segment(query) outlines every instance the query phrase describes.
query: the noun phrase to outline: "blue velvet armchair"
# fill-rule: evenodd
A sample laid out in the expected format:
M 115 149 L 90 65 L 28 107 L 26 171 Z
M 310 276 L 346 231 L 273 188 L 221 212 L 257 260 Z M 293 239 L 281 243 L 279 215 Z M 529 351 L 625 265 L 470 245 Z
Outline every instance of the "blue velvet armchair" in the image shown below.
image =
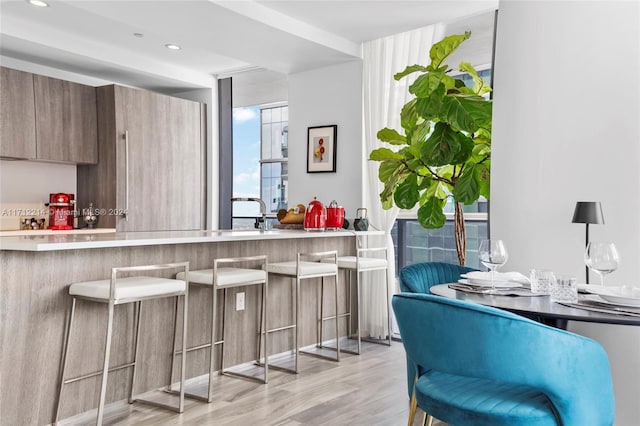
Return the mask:
M 417 373 L 415 380 L 410 417 L 412 422 L 416 404 L 431 416 L 452 425 L 496 426 L 501 425 L 515 426 L 524 425 L 605 426 L 613 424 L 614 416 L 613 388 L 607 356 L 601 345 L 590 339 L 538 323 L 512 313 L 463 301 L 422 294 L 401 293 L 394 296 L 392 303 L 408 359 L 414 360 Z
M 430 288 L 435 285 L 448 283 L 457 282 L 462 274 L 477 270 L 475 269 L 454 264 L 438 262 L 426 262 L 409 265 L 401 269 L 399 276 L 399 281 L 401 292 L 430 294 Z M 413 378 L 415 375 L 415 370 L 414 363 L 407 359 L 407 389 L 409 398 L 411 398 L 413 383 Z
M 407 266 L 402 269 L 399 274 L 400 288 L 402 292 L 419 293 L 429 294 L 429 289 L 434 285 L 454 282 L 458 281 L 461 275 L 465 273 L 478 270 L 472 268 L 461 266 L 454 264 L 435 262 L 428 262 L 424 263 L 419 263 Z

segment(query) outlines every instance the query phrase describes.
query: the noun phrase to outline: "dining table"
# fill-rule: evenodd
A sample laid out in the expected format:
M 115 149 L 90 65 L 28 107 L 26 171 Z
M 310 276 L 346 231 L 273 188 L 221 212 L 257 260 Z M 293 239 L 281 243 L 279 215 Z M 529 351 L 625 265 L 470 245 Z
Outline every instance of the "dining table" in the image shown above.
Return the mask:
M 430 290 L 432 294 L 448 298 L 466 301 L 509 311 L 557 328 L 566 329 L 568 321 L 575 321 L 636 326 L 640 326 L 640 308 L 633 308 L 625 309 L 616 307 L 606 308 L 591 304 L 582 308 L 568 306 L 551 300 L 550 295 L 516 295 L 507 291 L 502 294 L 491 294 L 484 292 L 469 292 L 449 287 L 452 285 L 456 287 L 455 283 L 431 286 Z M 587 300 L 592 296 L 580 294 L 578 299 Z

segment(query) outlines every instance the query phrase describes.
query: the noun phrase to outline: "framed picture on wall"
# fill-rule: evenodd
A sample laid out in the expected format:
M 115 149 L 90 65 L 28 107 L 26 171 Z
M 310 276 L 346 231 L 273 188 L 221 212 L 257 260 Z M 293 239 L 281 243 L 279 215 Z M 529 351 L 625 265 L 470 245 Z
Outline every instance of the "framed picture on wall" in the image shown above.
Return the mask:
M 327 125 L 325 126 L 308 127 L 308 134 L 307 157 L 307 173 L 336 172 L 336 153 L 337 131 L 337 125 Z

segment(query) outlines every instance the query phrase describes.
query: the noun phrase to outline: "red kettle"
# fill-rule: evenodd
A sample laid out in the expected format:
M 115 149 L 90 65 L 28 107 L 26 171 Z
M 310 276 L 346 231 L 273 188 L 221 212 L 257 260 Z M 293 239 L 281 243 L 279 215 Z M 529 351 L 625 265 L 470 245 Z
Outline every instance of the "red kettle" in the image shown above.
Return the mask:
M 322 203 L 315 198 L 309 203 L 309 205 L 306 210 L 304 220 L 304 229 L 307 231 L 324 231 L 326 226 L 326 222 L 327 214 L 326 210 Z

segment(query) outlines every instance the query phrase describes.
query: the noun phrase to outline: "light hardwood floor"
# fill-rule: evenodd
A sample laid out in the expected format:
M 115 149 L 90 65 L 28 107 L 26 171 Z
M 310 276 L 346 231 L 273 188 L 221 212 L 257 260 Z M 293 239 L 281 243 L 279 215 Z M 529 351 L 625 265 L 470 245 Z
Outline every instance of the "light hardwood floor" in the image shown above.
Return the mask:
M 308 426 L 325 425 L 381 425 L 398 426 L 407 424 L 409 404 L 406 389 L 405 355 L 401 342 L 393 342 L 392 347 L 363 343 L 363 352 L 360 356 L 343 354 L 339 363 L 304 355 L 300 355 L 300 373 L 296 375 L 271 369 L 268 385 L 227 376 L 215 376 L 216 399 L 210 404 L 185 398 L 185 412 L 180 414 L 140 403 L 131 405 L 124 403 L 112 403 L 106 411 L 105 424 L 116 425 L 248 425 Z M 94 424 L 94 411 L 67 419 L 60 424 L 69 425 Z M 190 390 L 200 388 L 198 393 L 205 393 L 206 377 L 190 382 Z M 148 398 L 173 398 L 167 394 L 158 392 Z M 421 424 L 423 412 L 419 411 L 415 425 Z M 435 421 L 435 426 L 446 426 L 446 424 Z

